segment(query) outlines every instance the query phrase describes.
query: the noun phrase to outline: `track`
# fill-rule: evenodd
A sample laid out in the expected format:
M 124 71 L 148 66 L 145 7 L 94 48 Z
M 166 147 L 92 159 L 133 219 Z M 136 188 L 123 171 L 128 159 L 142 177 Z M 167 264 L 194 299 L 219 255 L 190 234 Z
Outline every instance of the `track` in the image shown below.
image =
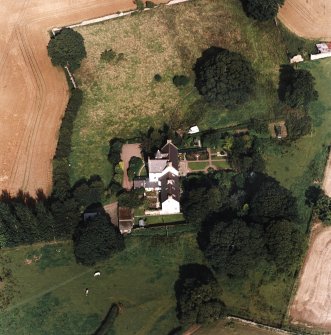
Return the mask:
M 300 36 L 312 39 L 331 40 L 331 0 L 286 0 L 284 6 L 280 9 L 278 17 L 285 25 L 289 29 Z
M 53 27 L 59 27 L 106 15 L 120 11 L 126 11 L 135 8 L 132 0 L 56 0 L 52 1 L 38 0 L 24 0 L 20 1 L 2 0 L 0 4 L 0 11 L 2 18 L 0 25 L 1 32 L 0 39 L 0 189 L 6 189 L 12 193 L 16 193 L 20 189 L 34 195 L 36 190 L 42 188 L 46 194 L 50 193 L 52 181 L 52 159 L 55 151 L 59 126 L 68 98 L 68 90 L 64 74 L 61 69 L 53 67 L 48 57 L 46 47 L 49 40 L 48 30 Z

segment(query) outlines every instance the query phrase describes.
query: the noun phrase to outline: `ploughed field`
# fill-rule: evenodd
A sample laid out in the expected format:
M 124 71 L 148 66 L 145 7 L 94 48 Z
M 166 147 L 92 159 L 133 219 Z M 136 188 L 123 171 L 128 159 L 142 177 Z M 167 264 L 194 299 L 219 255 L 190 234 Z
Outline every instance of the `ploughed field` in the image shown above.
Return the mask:
M 291 322 L 312 326 L 330 331 L 331 329 L 331 297 L 330 292 L 331 286 L 330 282 L 331 270 L 330 264 L 331 260 L 331 251 L 330 247 L 331 239 L 331 227 L 325 228 L 317 227 L 317 232 L 313 235 L 311 243 L 305 262 L 300 279 L 299 286 L 290 310 Z
M 331 40 L 331 0 L 286 0 L 284 5 L 280 10 L 278 17 L 290 30 L 298 35 L 306 38 Z
M 48 57 L 46 47 L 49 40 L 48 30 L 52 27 L 66 25 L 87 19 L 106 15 L 110 13 L 131 9 L 135 6 L 131 0 L 55 0 L 51 1 L 37 0 L 24 0 L 20 1 L 2 0 L 0 4 L 1 21 L 0 26 L 1 31 L 0 42 L 0 188 L 15 192 L 21 189 L 34 194 L 36 189 L 41 188 L 48 194 L 50 190 L 52 179 L 52 160 L 56 145 L 59 126 L 68 98 L 68 89 L 64 74 L 61 69 L 53 67 Z

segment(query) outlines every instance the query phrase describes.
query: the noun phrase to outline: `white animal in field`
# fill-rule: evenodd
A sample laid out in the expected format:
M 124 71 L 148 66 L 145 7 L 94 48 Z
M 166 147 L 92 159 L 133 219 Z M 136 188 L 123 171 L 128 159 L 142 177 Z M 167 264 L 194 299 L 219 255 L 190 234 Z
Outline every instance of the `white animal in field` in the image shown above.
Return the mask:
M 101 274 L 101 272 L 100 271 L 96 271 L 94 274 L 94 277 L 100 276 Z
M 85 290 L 85 295 L 87 296 L 89 292 L 89 289 L 87 287 Z

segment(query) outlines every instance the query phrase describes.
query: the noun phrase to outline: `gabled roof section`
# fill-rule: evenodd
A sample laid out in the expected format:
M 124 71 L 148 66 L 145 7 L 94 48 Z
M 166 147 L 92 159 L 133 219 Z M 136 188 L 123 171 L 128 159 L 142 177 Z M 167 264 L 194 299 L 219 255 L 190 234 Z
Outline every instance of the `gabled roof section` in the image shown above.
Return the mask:
M 161 177 L 160 179 L 161 183 L 161 203 L 162 203 L 167 200 L 170 196 L 175 200 L 179 202 L 180 198 L 180 194 L 179 177 L 173 173 L 169 172 Z
M 178 170 L 179 165 L 178 154 L 178 148 L 173 144 L 171 140 L 167 140 L 167 144 L 166 144 L 162 147 L 161 151 L 163 154 L 167 154 L 168 160 L 169 161 L 171 162 L 173 167 Z
M 166 168 L 167 164 L 167 159 L 148 159 L 148 169 L 149 173 L 160 173 Z

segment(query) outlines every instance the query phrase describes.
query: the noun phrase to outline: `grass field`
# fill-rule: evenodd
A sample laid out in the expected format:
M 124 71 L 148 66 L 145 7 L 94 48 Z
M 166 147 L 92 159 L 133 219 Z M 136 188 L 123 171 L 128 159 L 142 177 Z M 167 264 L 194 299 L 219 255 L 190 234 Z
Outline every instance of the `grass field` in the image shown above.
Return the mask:
M 146 132 L 149 126 L 159 127 L 164 121 L 176 128 L 184 128 L 197 122 L 201 130 L 211 127 L 222 127 L 246 120 L 252 116 L 274 116 L 277 97 L 276 91 L 279 65 L 286 60 L 285 46 L 282 42 L 281 35 L 272 22 L 259 24 L 246 17 L 239 1 L 199 0 L 169 7 L 162 7 L 137 15 L 77 29 L 84 36 L 87 53 L 87 59 L 83 61 L 82 67 L 76 74 L 77 81 L 85 94 L 84 102 L 75 124 L 73 139 L 73 151 L 70 158 L 72 167 L 71 176 L 72 183 L 82 177 L 88 177 L 93 174 L 98 174 L 108 183 L 112 173 L 107 162 L 108 143 L 109 139 L 117 136 L 125 138 L 136 135 L 139 131 Z M 229 111 L 219 108 L 208 106 L 202 102 L 194 86 L 194 75 L 192 68 L 197 58 L 201 56 L 201 52 L 210 46 L 217 46 L 240 52 L 250 59 L 258 74 L 258 84 L 254 99 L 237 110 Z M 123 59 L 109 63 L 100 62 L 100 53 L 106 49 L 112 48 L 117 53 L 123 53 Z M 172 79 L 175 74 L 184 74 L 190 76 L 190 83 L 184 88 L 178 89 L 172 84 Z M 161 82 L 155 82 L 154 74 L 160 74 L 162 78 Z
M 316 87 L 319 93 L 319 100 L 311 105 L 310 112 L 314 126 L 311 134 L 300 139 L 290 146 L 285 146 L 271 145 L 265 151 L 265 158 L 267 165 L 267 171 L 276 178 L 286 187 L 291 189 L 301 200 L 301 207 L 302 213 L 309 215 L 309 211 L 304 205 L 304 190 L 311 184 L 314 179 L 319 179 L 324 170 L 325 164 L 325 155 L 326 151 L 325 146 L 329 146 L 331 142 L 331 97 L 330 93 L 331 85 L 330 81 L 331 75 L 331 59 L 312 62 L 307 62 L 301 65 L 301 67 L 310 70 L 316 79 Z
M 99 278 L 92 277 L 95 269 L 76 265 L 72 255 L 72 244 L 66 243 L 49 247 L 47 253 L 43 247 L 22 247 L 17 250 L 4 251 L 2 257 L 9 256 L 13 277 L 20 292 L 15 297 L 8 309 L 0 314 L 0 334 L 14 335 L 19 334 L 62 334 L 92 334 L 96 329 L 107 312 L 112 303 L 120 301 L 123 305 L 123 310 L 116 320 L 114 330 L 115 334 L 167 334 L 178 323 L 175 313 L 175 301 L 173 285 L 178 276 L 178 269 L 181 264 L 194 261 L 201 262 L 202 256 L 195 242 L 195 234 L 187 233 L 175 236 L 163 237 L 158 236 L 140 237 L 134 237 L 126 239 L 127 246 L 125 251 L 106 262 L 98 264 L 97 269 L 102 272 Z M 25 258 L 32 259 L 33 255 L 41 256 L 40 260 L 29 265 L 24 264 Z M 85 287 L 89 287 L 89 296 L 85 296 Z
M 213 165 L 217 167 L 217 168 L 224 169 L 229 169 L 230 167 L 229 163 L 226 161 L 214 161 L 213 159 L 212 164 Z

